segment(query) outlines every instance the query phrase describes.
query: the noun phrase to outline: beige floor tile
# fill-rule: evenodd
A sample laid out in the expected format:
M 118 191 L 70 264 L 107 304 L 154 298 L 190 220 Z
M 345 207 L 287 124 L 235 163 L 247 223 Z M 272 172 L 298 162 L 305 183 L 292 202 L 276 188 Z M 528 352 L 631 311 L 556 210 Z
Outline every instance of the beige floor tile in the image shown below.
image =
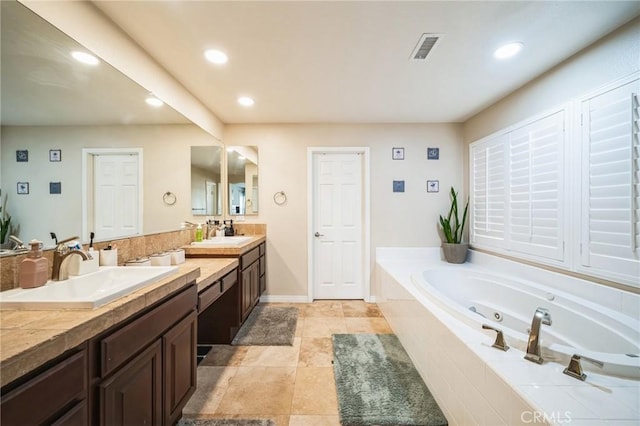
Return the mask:
M 184 417 L 196 417 L 205 415 L 215 414 L 216 410 L 229 386 L 230 381 L 237 371 L 237 367 L 205 367 L 199 366 L 197 370 L 197 388 L 195 392 L 192 396 L 183 410 Z
M 304 317 L 298 316 L 294 337 L 302 337 L 302 333 L 304 324 Z
M 340 426 L 341 424 L 338 415 L 327 416 L 323 415 L 291 415 L 289 421 L 289 426 Z
M 226 414 L 263 415 L 290 414 L 291 405 L 297 368 L 291 367 L 238 367 L 238 370 L 229 384 L 228 388 L 216 412 Z
M 184 418 L 213 419 L 223 419 L 227 420 L 232 419 L 255 420 L 272 420 L 275 424 L 275 426 L 289 426 L 289 415 L 258 415 L 236 414 L 213 413 L 213 414 L 208 413 L 204 413 L 200 415 L 186 414 L 183 415 Z
M 385 318 L 345 318 L 346 327 L 348 333 L 373 333 L 382 334 L 393 333 Z
M 338 411 L 337 400 L 337 395 L 334 377 L 333 368 L 329 367 L 299 367 L 297 371 L 295 383 L 295 387 L 291 409 L 291 414 L 337 415 Z
M 292 346 L 249 346 L 241 365 L 244 366 L 280 367 L 296 367 L 298 363 L 298 359 L 301 346 L 301 337 L 295 337 Z
M 299 367 L 331 367 L 333 359 L 333 350 L 331 337 L 307 337 L 302 339 L 302 341 L 298 364 Z
M 200 366 L 239 366 L 245 357 L 249 348 L 248 346 L 213 345 L 212 349 L 209 352 L 200 364 Z
M 345 320 L 344 318 L 314 317 L 307 317 L 304 322 L 302 338 L 311 337 L 329 337 L 333 334 L 340 333 L 346 333 L 347 331 Z
M 340 318 L 343 317 L 342 304 L 340 301 L 317 301 L 310 304 L 304 304 L 304 318 L 315 317 L 336 317 Z
M 344 317 L 383 317 L 382 313 L 379 308 L 377 304 L 371 303 L 366 303 L 363 301 L 346 301 L 342 302 L 342 306 Z

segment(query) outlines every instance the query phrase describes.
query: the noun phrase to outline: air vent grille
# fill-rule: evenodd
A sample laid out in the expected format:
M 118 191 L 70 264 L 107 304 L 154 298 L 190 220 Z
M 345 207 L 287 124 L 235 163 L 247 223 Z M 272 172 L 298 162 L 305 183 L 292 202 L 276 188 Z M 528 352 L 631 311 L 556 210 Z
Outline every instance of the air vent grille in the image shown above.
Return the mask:
M 425 60 L 434 47 L 441 37 L 441 34 L 434 34 L 426 33 L 421 36 L 412 54 L 411 58 L 414 60 Z

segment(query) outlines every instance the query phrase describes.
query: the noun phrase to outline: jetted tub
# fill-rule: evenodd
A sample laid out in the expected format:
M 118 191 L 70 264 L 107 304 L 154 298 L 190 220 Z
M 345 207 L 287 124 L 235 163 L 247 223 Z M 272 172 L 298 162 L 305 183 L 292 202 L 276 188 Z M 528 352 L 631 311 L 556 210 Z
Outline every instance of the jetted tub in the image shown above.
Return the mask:
M 561 291 L 526 280 L 487 272 L 467 263 L 462 266 L 441 267 L 426 270 L 411 277 L 413 283 L 429 297 L 436 301 L 450 313 L 473 328 L 481 329 L 483 323 L 501 329 L 509 346 L 525 353 L 532 319 L 537 308 L 544 308 L 549 312 L 552 322 L 551 326 L 541 325 L 539 336 L 542 356 L 546 360 L 566 364 L 574 353 L 600 361 L 605 364 L 601 369 L 586 361 L 582 361 L 583 369 L 636 379 L 640 378 L 640 332 L 638 321 L 607 308 Z
M 377 287 L 376 300 L 393 331 L 399 338 L 451 425 L 592 425 L 626 426 L 640 422 L 640 358 L 633 357 L 640 352 L 640 295 L 490 255 L 472 251 L 466 264 L 452 265 L 441 260 L 440 248 L 376 248 L 375 278 Z M 541 325 L 540 341 L 544 363 L 540 365 L 524 359 L 529 328 L 537 307 L 548 309 L 552 322 L 551 326 Z M 583 382 L 562 373 L 573 353 L 603 361 L 605 365 L 602 369 L 593 366 L 583 358 L 582 365 L 588 375 Z M 483 323 L 502 330 L 511 349 L 505 352 L 491 347 L 496 335 L 494 331 L 481 329 Z

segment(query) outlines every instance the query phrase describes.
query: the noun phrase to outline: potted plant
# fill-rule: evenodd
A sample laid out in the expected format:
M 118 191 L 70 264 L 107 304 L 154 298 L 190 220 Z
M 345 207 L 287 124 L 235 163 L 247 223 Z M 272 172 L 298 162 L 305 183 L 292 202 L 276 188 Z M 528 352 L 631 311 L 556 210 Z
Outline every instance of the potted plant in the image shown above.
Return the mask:
M 459 218 L 457 198 L 457 194 L 452 186 L 450 194 L 451 196 L 451 207 L 447 217 L 440 216 L 440 224 L 442 232 L 446 241 L 443 241 L 442 246 L 445 258 L 450 263 L 464 263 L 466 259 L 469 243 L 462 243 L 463 233 L 468 211 L 469 200 L 467 200 L 462 217 L 462 222 Z

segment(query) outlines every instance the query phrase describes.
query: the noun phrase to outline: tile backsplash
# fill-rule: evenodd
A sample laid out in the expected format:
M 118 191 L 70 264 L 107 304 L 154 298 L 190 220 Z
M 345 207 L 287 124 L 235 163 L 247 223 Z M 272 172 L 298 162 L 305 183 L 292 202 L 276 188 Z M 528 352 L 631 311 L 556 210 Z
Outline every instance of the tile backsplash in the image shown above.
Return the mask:
M 195 237 L 195 229 L 179 230 L 126 238 L 94 243 L 94 249 L 97 251 L 111 245 L 118 248 L 118 264 L 123 265 L 126 261 L 180 247 L 193 241 Z M 0 292 L 18 287 L 19 268 L 21 263 L 26 257 L 26 252 L 17 255 L 0 257 Z M 239 223 L 234 225 L 237 234 L 250 235 L 266 235 L 266 224 Z M 45 250 L 43 254 L 49 261 L 49 276 L 51 276 L 53 253 L 53 249 Z M 88 243 L 82 247 L 87 250 Z

